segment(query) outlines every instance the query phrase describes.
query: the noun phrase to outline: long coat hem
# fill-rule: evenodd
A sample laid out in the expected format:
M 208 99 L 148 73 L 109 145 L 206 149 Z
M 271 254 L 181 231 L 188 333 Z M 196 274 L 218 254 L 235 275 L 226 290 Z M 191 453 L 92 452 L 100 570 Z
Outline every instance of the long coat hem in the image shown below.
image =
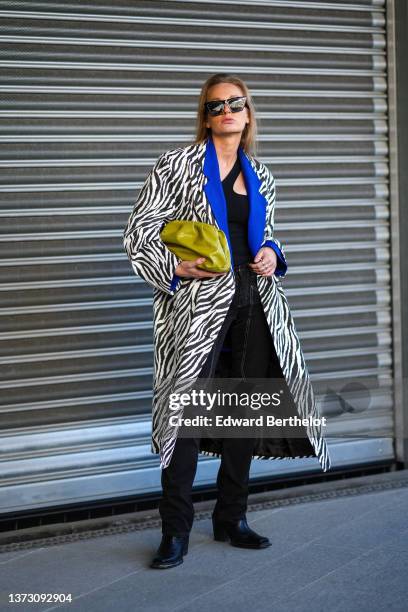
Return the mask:
M 314 454 L 306 455 L 297 455 L 289 457 L 287 456 L 275 456 L 257 455 L 253 455 L 251 459 L 266 460 L 291 460 L 296 459 L 315 458 L 319 458 Z M 220 452 L 201 450 L 197 453 L 204 456 L 213 457 L 221 459 L 222 455 Z M 153 454 L 160 455 L 159 451 L 152 451 Z M 329 471 L 327 465 L 325 470 L 323 465 L 323 472 Z M 163 461 L 161 461 L 160 469 L 163 469 Z

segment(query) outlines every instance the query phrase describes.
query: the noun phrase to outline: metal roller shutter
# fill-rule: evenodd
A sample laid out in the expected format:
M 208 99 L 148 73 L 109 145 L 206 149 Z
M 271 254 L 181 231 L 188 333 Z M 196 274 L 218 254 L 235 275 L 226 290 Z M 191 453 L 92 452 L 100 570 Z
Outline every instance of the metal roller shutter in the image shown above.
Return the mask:
M 0 343 L 2 387 L 0 448 L 0 513 L 161 490 L 158 458 L 150 453 L 150 416 L 152 365 L 152 296 L 150 288 L 133 274 L 122 246 L 122 233 L 139 188 L 159 153 L 192 140 L 198 92 L 203 81 L 215 71 L 234 71 L 245 79 L 253 93 L 260 123 L 259 157 L 271 167 L 277 184 L 276 234 L 286 247 L 290 269 L 285 285 L 317 391 L 325 392 L 335 380 L 368 377 L 375 386 L 371 408 L 356 416 L 339 413 L 336 401 L 328 401 L 329 433 L 338 437 L 329 446 L 336 466 L 363 464 L 393 458 L 393 419 L 391 383 L 391 338 L 385 6 L 383 1 L 187 1 L 29 0 L 1 3 L 1 212 L 2 289 Z M 317 460 L 253 461 L 252 476 L 320 469 Z M 200 457 L 197 485 L 214 480 L 219 460 Z

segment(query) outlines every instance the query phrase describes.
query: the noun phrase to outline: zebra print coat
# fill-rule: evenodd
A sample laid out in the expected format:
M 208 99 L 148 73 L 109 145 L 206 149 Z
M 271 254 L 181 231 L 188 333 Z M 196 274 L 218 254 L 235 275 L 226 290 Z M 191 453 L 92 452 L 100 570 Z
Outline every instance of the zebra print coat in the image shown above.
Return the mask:
M 181 260 L 169 250 L 158 235 L 166 223 L 173 219 L 186 219 L 211 223 L 224 231 L 230 247 L 226 208 L 214 143 L 210 135 L 204 142 L 170 150 L 160 155 L 142 186 L 124 232 L 124 246 L 135 273 L 153 287 L 154 343 L 154 366 L 151 452 L 160 455 L 160 468 L 166 468 L 169 464 L 177 437 L 177 426 L 170 426 L 168 394 L 175 391 L 174 381 L 181 385 L 186 382 L 185 390 L 197 378 L 216 339 L 229 308 L 235 291 L 235 282 L 233 270 L 221 276 L 203 279 L 179 277 L 173 272 Z M 310 378 L 289 305 L 280 281 L 286 273 L 286 260 L 281 244 L 273 235 L 275 196 L 275 180 L 266 165 L 246 153 L 240 146 L 238 151 L 249 200 L 248 244 L 253 255 L 266 243 L 276 251 L 279 263 L 273 276 L 267 277 L 257 276 L 257 285 L 281 370 L 294 402 L 294 412 L 301 417 L 319 417 Z M 292 439 L 290 445 L 276 439 L 262 438 L 254 448 L 253 459 L 278 459 L 309 456 L 317 457 L 323 471 L 327 471 L 331 464 L 326 442 L 320 424 L 305 425 L 305 439 Z M 220 448 L 215 440 L 204 438 L 200 447 L 200 454 L 220 457 Z M 171 415 L 181 416 L 182 412 L 172 411 Z

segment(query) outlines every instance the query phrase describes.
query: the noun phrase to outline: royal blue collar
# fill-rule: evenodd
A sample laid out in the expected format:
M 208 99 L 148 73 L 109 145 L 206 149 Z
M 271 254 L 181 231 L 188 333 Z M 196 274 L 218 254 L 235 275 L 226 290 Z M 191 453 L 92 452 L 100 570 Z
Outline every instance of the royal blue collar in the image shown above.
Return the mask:
M 261 187 L 262 183 L 242 147 L 239 146 L 238 151 L 241 167 L 248 195 L 249 205 L 248 234 L 248 244 L 253 257 L 255 257 L 263 242 L 266 217 L 266 210 L 267 202 L 265 198 L 259 191 Z M 204 186 L 204 191 L 220 229 L 224 232 L 227 238 L 231 255 L 231 265 L 234 266 L 229 232 L 228 228 L 227 207 L 220 176 L 219 166 L 216 151 L 211 135 L 207 139 L 203 171 L 208 180 Z

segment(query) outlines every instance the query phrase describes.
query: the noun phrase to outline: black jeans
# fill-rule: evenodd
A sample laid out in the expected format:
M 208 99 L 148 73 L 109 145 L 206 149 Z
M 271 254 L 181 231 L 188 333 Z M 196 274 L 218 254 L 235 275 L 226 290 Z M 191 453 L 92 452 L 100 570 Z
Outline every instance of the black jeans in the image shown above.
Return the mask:
M 231 351 L 231 378 L 260 378 L 267 377 L 269 363 L 275 357 L 269 329 L 257 287 L 257 275 L 246 263 L 234 267 L 236 284 L 236 291 L 229 310 L 216 340 L 198 377 L 209 378 L 214 377 L 219 356 L 227 335 Z M 162 470 L 161 479 L 163 494 L 159 504 L 159 510 L 162 521 L 162 533 L 176 535 L 190 533 L 194 518 L 194 508 L 191 497 L 192 487 L 196 472 L 200 442 L 200 438 L 186 438 L 178 437 L 169 466 Z M 232 521 L 244 517 L 247 507 L 249 474 L 255 438 L 223 438 L 222 444 L 221 462 L 217 478 L 218 497 L 212 516 L 220 520 Z

